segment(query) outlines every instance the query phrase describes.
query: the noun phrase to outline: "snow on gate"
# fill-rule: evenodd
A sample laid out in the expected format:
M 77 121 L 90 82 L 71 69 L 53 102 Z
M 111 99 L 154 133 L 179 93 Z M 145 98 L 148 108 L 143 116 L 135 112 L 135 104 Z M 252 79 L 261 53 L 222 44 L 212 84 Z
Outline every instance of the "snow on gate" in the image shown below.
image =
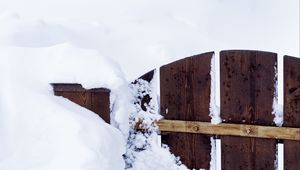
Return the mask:
M 300 121 L 299 117 L 300 111 L 300 60 L 294 57 L 284 56 L 284 122 L 278 122 L 283 114 L 274 111 L 274 107 L 277 103 L 277 54 L 268 52 L 239 50 L 232 50 L 220 52 L 220 94 L 221 107 L 219 116 L 216 110 L 215 103 L 210 103 L 216 99 L 211 99 L 214 88 L 210 88 L 214 83 L 211 72 L 214 52 L 206 53 L 190 57 L 160 67 L 160 113 L 166 119 L 158 122 L 162 137 L 162 142 L 170 147 L 171 152 L 180 157 L 179 166 L 181 162 L 189 168 L 204 169 L 216 169 L 215 138 L 221 139 L 221 161 L 222 169 L 276 169 L 278 165 L 276 144 L 284 142 L 284 163 L 285 169 L 296 169 L 300 166 L 299 161 L 300 146 L 299 135 Z M 147 111 L 155 94 L 149 91 L 143 91 L 140 95 L 138 103 L 141 110 Z M 149 119 L 144 125 L 142 120 L 141 124 L 135 124 L 137 133 L 148 133 L 153 130 L 153 126 L 149 127 Z M 150 82 L 153 78 L 153 71 L 143 76 L 139 80 Z M 201 124 L 209 123 L 216 124 L 218 119 L 223 121 L 217 128 L 208 124 L 204 128 Z M 292 127 L 288 129 L 275 127 L 281 123 L 285 127 Z M 154 115 L 150 121 L 155 122 L 158 117 Z M 196 123 L 185 122 L 181 126 L 179 121 L 192 121 Z M 235 130 L 227 128 L 240 128 Z M 278 134 L 271 133 L 273 131 L 278 132 Z M 132 84 L 138 84 L 138 80 Z
M 162 133 L 162 142 L 168 145 L 172 153 L 181 158 L 181 162 L 189 168 L 204 169 L 216 169 L 216 161 L 215 142 L 212 138 L 221 138 L 221 161 L 222 169 L 275 169 L 283 166 L 278 161 L 278 157 L 284 157 L 284 169 L 295 169 L 299 168 L 300 138 L 299 131 L 300 123 L 299 119 L 300 111 L 300 60 L 294 57 L 284 56 L 284 89 L 279 89 L 284 91 L 284 111 L 278 110 L 277 71 L 277 54 L 269 52 L 241 50 L 220 51 L 220 118 L 223 123 L 216 125 L 210 125 L 206 123 L 215 124 L 218 116 L 215 103 L 211 103 L 213 95 L 215 89 L 210 87 L 215 83 L 211 73 L 214 56 L 213 52 L 201 54 L 176 61 L 160 67 L 160 113 L 166 118 L 157 123 Z M 284 155 L 278 155 L 277 144 L 284 142 Z

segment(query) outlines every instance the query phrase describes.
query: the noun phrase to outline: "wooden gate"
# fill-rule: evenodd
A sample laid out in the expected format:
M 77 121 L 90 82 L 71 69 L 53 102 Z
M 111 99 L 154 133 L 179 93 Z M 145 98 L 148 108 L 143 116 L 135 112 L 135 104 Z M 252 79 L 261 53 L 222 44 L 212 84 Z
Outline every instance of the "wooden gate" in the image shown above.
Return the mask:
M 273 104 L 276 95 L 277 67 L 277 54 L 269 52 L 232 50 L 220 52 L 220 115 L 223 123 L 215 125 L 211 123 L 210 111 L 212 106 L 211 102 L 211 68 L 214 52 L 206 53 L 182 59 L 161 67 L 160 72 L 161 113 L 165 118 L 157 123 L 162 133 L 162 142 L 168 145 L 174 154 L 181 157 L 181 161 L 190 168 L 203 169 L 209 169 L 211 158 L 211 143 L 212 137 L 219 137 L 221 141 L 221 161 L 223 170 L 273 170 L 276 166 L 276 145 L 279 141 L 284 143 L 284 165 L 286 170 L 298 170 L 300 166 L 300 58 L 284 56 L 284 122 L 283 127 L 276 127 L 274 123 Z M 85 89 L 79 84 L 53 84 L 55 95 L 65 97 L 82 106 L 95 112 L 107 122 L 110 122 L 109 111 L 109 89 Z M 151 99 L 146 93 L 141 99 L 140 103 L 142 110 L 145 103 L 149 103 Z M 153 78 L 154 70 L 139 78 L 149 82 Z
M 171 63 L 160 68 L 161 112 L 165 119 L 157 123 L 162 131 L 162 142 L 170 146 L 171 152 L 181 157 L 182 162 L 190 168 L 202 169 L 209 169 L 210 165 L 210 160 L 211 146 L 210 137 L 216 135 L 221 136 L 222 169 L 227 170 L 234 170 L 238 169 L 245 170 L 264 169 L 266 170 L 275 169 L 276 142 L 280 139 L 284 140 L 284 146 L 285 170 L 297 170 L 300 166 L 300 66 L 300 59 L 286 56 L 284 58 L 284 127 L 275 127 L 274 123 L 273 104 L 276 93 L 277 69 L 277 54 L 268 52 L 235 50 L 233 51 L 224 51 L 220 52 L 220 108 L 222 123 L 217 125 L 210 124 L 211 119 L 210 115 L 211 71 L 211 63 L 213 52 L 198 55 L 190 57 Z

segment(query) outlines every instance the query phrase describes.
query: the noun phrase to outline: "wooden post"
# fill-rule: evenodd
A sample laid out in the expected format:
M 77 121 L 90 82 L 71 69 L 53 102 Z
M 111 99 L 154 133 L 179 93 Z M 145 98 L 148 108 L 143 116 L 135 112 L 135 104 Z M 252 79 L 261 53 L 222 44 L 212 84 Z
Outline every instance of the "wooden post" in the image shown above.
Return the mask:
M 62 96 L 77 104 L 90 110 L 96 113 L 97 114 L 104 120 L 108 123 L 110 123 L 110 105 L 109 98 L 110 90 L 102 88 L 90 89 L 85 89 L 79 84 L 65 84 L 59 83 L 61 84 L 52 84 L 55 96 Z
M 214 52 L 211 52 L 186 58 L 161 67 L 160 70 L 161 108 L 161 113 L 166 119 L 204 121 L 210 121 L 211 119 L 209 115 L 209 108 L 211 81 L 210 72 L 211 60 Z M 210 136 L 198 134 L 191 134 L 170 133 L 162 135 L 162 142 L 168 144 L 172 153 L 181 157 L 181 161 L 190 168 L 201 169 L 199 168 L 209 169 L 211 157 L 210 156 L 211 149 Z
M 300 127 L 300 58 L 297 58 L 288 56 L 284 56 L 284 127 Z M 285 170 L 298 170 L 300 167 L 300 141 L 296 141 L 284 140 L 284 164 Z
M 250 51 L 240 51 L 222 51 L 220 54 L 220 75 L 221 80 L 220 84 L 221 90 L 221 116 L 224 123 L 241 123 L 259 125 L 265 125 L 270 126 L 274 125 L 273 121 L 272 108 L 274 94 L 275 74 L 275 68 L 277 68 L 277 54 L 268 52 Z M 270 169 L 274 169 L 275 151 L 276 141 L 271 139 L 261 139 L 242 137 L 221 136 L 222 158 L 222 170 L 247 170 Z

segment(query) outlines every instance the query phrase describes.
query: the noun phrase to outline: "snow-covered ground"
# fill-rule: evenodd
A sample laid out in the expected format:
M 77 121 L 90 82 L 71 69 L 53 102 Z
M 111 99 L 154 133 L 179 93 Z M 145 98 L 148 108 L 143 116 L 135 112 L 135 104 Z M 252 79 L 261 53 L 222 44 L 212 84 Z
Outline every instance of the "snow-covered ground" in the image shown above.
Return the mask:
M 79 0 L 49 0 L 45 1 L 31 0 L 24 1 L 14 0 L 6 1 L 0 0 L 0 75 L 1 79 L 0 88 L 0 170 L 34 170 L 52 169 L 65 170 L 124 169 L 125 163 L 122 156 L 126 149 L 126 141 L 130 127 L 128 125 L 130 113 L 137 111 L 131 106 L 130 101 L 133 97 L 128 86 L 129 82 L 152 69 L 180 58 L 209 51 L 219 51 L 223 49 L 252 49 L 277 52 L 279 56 L 279 87 L 282 87 L 282 55 L 300 56 L 299 45 L 299 0 L 264 0 L 228 1 L 224 0 L 180 1 L 168 0 L 164 1 L 154 0 L 115 0 L 107 1 L 91 0 L 86 2 Z M 78 106 L 60 97 L 53 96 L 52 88 L 48 83 L 63 83 L 81 83 L 85 88 L 100 87 L 106 87 L 112 90 L 111 100 L 112 118 L 112 125 L 108 125 L 89 111 Z M 159 156 L 163 156 L 166 164 L 171 169 L 179 168 L 166 148 L 162 148 L 155 144 L 151 144 L 152 152 L 144 151 L 135 164 L 136 169 L 148 168 L 156 170 L 161 163 Z M 216 103 L 218 106 L 218 84 L 213 88 L 216 89 Z M 282 104 L 282 91 L 279 90 L 278 101 Z M 154 156 L 153 152 L 162 153 Z
M 127 112 L 130 111 L 128 97 L 126 95 L 127 83 L 123 78 L 122 72 L 95 51 L 83 49 L 75 48 L 68 44 L 55 45 L 55 46 L 42 48 L 0 47 L 1 58 L 0 69 L 0 76 L 2 77 L 0 103 L 0 145 L 1 149 L 0 158 L 0 170 L 12 170 L 25 169 L 23 170 L 60 169 L 123 169 L 124 163 L 122 155 L 125 151 L 126 137 L 128 130 L 128 116 Z M 112 118 L 115 127 L 112 126 L 107 124 L 95 114 L 61 97 L 55 97 L 50 82 L 82 83 L 84 87 L 88 88 L 97 87 L 109 87 L 112 91 L 112 103 L 114 103 Z

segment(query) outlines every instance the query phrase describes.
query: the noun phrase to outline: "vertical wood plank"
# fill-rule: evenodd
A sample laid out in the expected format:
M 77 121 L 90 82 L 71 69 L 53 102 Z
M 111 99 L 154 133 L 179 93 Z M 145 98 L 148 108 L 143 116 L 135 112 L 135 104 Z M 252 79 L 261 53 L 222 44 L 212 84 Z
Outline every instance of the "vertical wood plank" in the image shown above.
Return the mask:
M 222 51 L 220 54 L 220 75 L 221 80 L 220 84 L 221 100 L 221 115 L 223 122 L 232 123 L 240 123 L 262 125 L 274 125 L 273 121 L 272 108 L 274 94 L 275 74 L 275 69 L 277 66 L 277 54 L 268 52 L 250 51 L 235 51 Z M 222 169 L 227 170 L 243 170 L 274 169 L 275 151 L 276 141 L 272 139 L 262 139 L 246 138 L 226 136 L 221 136 Z
M 161 108 L 161 112 L 165 117 L 167 119 L 203 121 L 210 122 L 209 112 L 210 90 L 211 81 L 210 74 L 210 68 L 213 52 L 207 53 L 183 59 L 161 67 L 160 70 Z M 187 167 L 192 168 L 201 169 L 199 168 L 209 169 L 211 148 L 210 141 L 210 136 L 197 134 L 167 133 L 169 134 L 162 135 L 162 141 L 167 144 L 175 155 L 181 157 L 181 160 Z
M 284 125 L 282 126 L 300 128 L 300 58 L 297 58 L 288 56 L 284 56 Z M 284 140 L 284 169 L 289 170 L 298 170 L 300 167 L 300 141 L 296 141 Z
M 95 92 L 91 91 L 91 110 L 100 116 L 105 122 L 110 123 L 110 106 L 109 97 L 110 93 L 108 92 L 101 92 L 103 91 Z

